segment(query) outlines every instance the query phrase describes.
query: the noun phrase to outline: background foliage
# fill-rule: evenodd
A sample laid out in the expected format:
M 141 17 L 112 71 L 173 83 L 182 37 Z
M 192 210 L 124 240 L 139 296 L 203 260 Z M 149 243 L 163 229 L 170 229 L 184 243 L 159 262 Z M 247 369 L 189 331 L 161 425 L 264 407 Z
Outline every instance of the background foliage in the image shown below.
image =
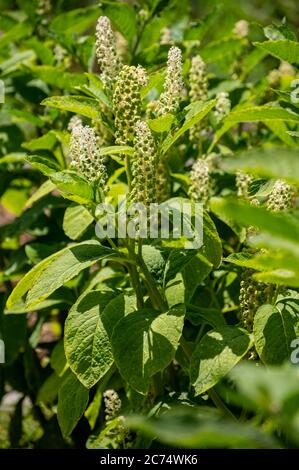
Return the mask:
M 206 447 L 251 448 L 298 447 L 299 371 L 290 361 L 298 331 L 299 235 L 297 188 L 299 184 L 298 143 L 298 104 L 292 98 L 292 82 L 298 77 L 299 49 L 297 38 L 299 17 L 296 1 L 184 1 L 168 0 L 100 2 L 0 0 L 0 77 L 5 86 L 5 102 L 0 107 L 0 334 L 5 343 L 6 363 L 0 366 L 0 448 L 51 448 Z M 150 83 L 142 89 L 144 107 L 162 92 L 168 49 L 175 44 L 183 51 L 183 78 L 188 91 L 191 56 L 199 53 L 207 65 L 208 100 L 191 105 L 187 92 L 176 114 L 148 121 L 162 156 L 167 154 L 172 197 L 189 198 L 193 163 L 208 154 L 213 162 L 206 205 L 203 249 L 197 251 L 146 243 L 138 260 L 145 304 L 136 312 L 136 284 L 124 246 L 99 242 L 94 235 L 96 187 L 84 178 L 69 172 L 70 118 L 76 114 L 93 127 L 104 126 L 110 136 L 102 151 L 106 153 L 111 201 L 128 190 L 121 153 L 130 154 L 132 148 L 115 148 L 111 102 L 101 80 L 95 58 L 95 23 L 100 14 L 108 16 L 118 34 L 118 45 L 125 63 L 146 67 Z M 274 294 L 249 305 L 253 311 L 252 326 L 245 322 L 240 307 L 240 288 L 244 287 L 244 273 L 249 273 L 256 286 L 270 286 Z M 295 191 L 290 211 L 272 211 L 267 202 L 280 178 Z M 218 92 L 228 92 L 232 110 L 218 123 L 215 108 Z M 236 174 L 240 169 L 252 176 L 246 197 L 237 197 Z M 189 130 L 199 123 L 203 132 L 199 148 L 192 145 Z M 248 34 L 237 35 L 234 24 L 243 18 L 249 22 Z

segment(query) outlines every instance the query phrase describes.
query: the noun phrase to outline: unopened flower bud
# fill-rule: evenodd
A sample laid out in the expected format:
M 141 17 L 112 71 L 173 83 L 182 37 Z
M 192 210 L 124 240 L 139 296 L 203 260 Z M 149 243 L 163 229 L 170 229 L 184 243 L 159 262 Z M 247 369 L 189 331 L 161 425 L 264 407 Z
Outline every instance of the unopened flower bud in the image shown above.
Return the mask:
M 156 180 L 157 160 L 157 156 L 154 139 L 146 122 L 140 121 L 135 126 L 134 155 L 132 165 L 132 173 L 133 177 L 132 184 L 131 201 L 134 203 L 141 203 L 146 206 L 153 202 L 156 202 L 156 189 L 155 184 Z

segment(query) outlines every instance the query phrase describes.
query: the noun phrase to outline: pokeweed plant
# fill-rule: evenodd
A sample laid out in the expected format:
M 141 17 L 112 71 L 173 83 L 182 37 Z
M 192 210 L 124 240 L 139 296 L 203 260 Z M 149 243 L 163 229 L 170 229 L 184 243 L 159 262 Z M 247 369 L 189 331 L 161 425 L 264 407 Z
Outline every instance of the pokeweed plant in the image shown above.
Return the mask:
M 5 365 L 0 369 L 4 399 L 13 389 L 19 391 L 13 422 L 19 420 L 23 433 L 11 433 L 10 446 L 83 446 L 94 448 L 154 447 L 163 443 L 175 447 L 278 447 L 298 444 L 296 420 L 287 411 L 288 394 L 298 393 L 296 370 L 280 365 L 291 358 L 298 325 L 298 209 L 297 190 L 299 179 L 297 142 L 299 116 L 294 87 L 299 59 L 298 43 L 292 28 L 284 23 L 263 28 L 243 20 L 231 26 L 225 37 L 205 39 L 219 20 L 221 9 L 216 8 L 201 22 L 190 24 L 188 2 L 153 0 L 149 2 L 108 2 L 63 12 L 63 2 L 18 2 L 24 13 L 19 23 L 9 11 L 1 18 L 3 54 L 0 64 L 7 96 L 1 112 L 1 203 L 18 217 L 4 225 L 1 235 L 2 291 L 1 335 L 5 349 Z M 179 206 L 182 217 L 202 241 L 201 245 L 187 244 L 186 236 L 151 236 L 147 210 L 159 203 L 167 211 Z M 267 407 L 258 386 L 268 387 L 271 381 L 279 388 L 289 372 L 293 386 Z M 28 409 L 32 409 L 35 434 L 31 432 L 29 443 L 23 436 Z M 260 370 L 270 375 L 265 386 Z M 197 209 L 202 223 L 196 233 Z M 244 385 L 244 376 L 248 378 L 251 394 Z M 154 221 L 158 228 L 164 221 L 158 217 Z M 277 410 L 284 410 L 283 418 L 277 419 Z M 129 229 L 135 228 L 135 238 L 129 235 Z

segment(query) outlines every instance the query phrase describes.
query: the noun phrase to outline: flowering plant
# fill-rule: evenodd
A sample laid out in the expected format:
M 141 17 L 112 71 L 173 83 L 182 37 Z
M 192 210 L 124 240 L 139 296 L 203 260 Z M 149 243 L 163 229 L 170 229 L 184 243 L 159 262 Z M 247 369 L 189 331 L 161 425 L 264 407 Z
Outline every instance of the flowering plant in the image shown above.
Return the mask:
M 294 404 L 293 416 L 288 411 L 290 393 L 299 394 L 297 371 L 288 362 L 294 362 L 299 320 L 298 297 L 299 280 L 298 209 L 299 164 L 297 147 L 299 115 L 294 93 L 299 58 L 298 43 L 293 28 L 285 23 L 262 27 L 243 19 L 221 26 L 218 7 L 196 22 L 191 21 L 191 2 L 153 0 L 136 2 L 103 1 L 100 7 L 88 1 L 85 8 L 64 11 L 66 2 L 22 2 L 18 18 L 9 10 L 0 19 L 1 67 L 5 97 L 0 113 L 1 264 L 0 369 L 2 402 L 14 389 L 20 393 L 14 411 L 26 424 L 27 410 L 36 433 L 4 439 L 3 447 L 44 446 L 54 433 L 54 447 L 139 448 L 166 445 L 177 447 L 298 447 L 298 406 Z M 278 398 L 273 391 L 283 383 L 283 391 Z M 290 377 L 290 390 L 285 385 L 285 376 Z

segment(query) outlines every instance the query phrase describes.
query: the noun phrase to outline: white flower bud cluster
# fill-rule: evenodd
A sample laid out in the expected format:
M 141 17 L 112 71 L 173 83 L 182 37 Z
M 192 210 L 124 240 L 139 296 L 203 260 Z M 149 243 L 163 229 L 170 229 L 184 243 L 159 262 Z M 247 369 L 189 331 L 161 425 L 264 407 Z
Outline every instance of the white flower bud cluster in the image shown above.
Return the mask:
M 215 106 L 215 111 L 214 113 L 217 123 L 220 123 L 229 113 L 231 109 L 231 104 L 228 93 L 225 92 L 221 92 L 217 94 L 217 102 Z
M 117 392 L 113 389 L 109 389 L 105 391 L 103 395 L 105 410 L 104 409 L 105 414 L 105 418 L 107 422 L 111 421 L 118 416 L 122 404 Z
M 288 62 L 282 61 L 281 62 L 278 69 L 274 69 L 270 71 L 267 77 L 269 84 L 273 86 L 277 86 L 279 85 L 282 78 L 284 77 L 293 76 L 297 76 L 296 71 L 294 67 L 290 64 Z
M 296 75 L 296 71 L 294 67 L 292 65 L 285 61 L 281 61 L 280 66 L 279 64 L 279 69 L 278 69 L 282 77 L 283 76 L 294 76 Z
M 71 133 L 72 132 L 74 128 L 80 125 L 82 125 L 82 122 L 81 118 L 77 115 L 73 115 L 68 124 L 68 129 Z
M 42 16 L 47 14 L 50 13 L 51 9 L 52 9 L 51 0 L 38 0 L 37 8 L 36 11 L 37 15 L 38 15 Z
M 211 186 L 210 175 L 210 166 L 207 160 L 203 159 L 199 159 L 193 164 L 190 175 L 191 184 L 189 190 L 189 195 L 194 201 L 199 202 L 206 204 L 208 200 L 210 193 Z
M 84 176 L 88 181 L 98 181 L 103 191 L 107 190 L 105 187 L 107 180 L 107 175 L 104 161 L 104 157 L 99 154 L 99 149 L 96 135 L 93 129 L 88 126 L 85 126 L 79 123 L 79 124 L 73 126 L 72 130 L 70 148 L 70 152 L 72 160 L 71 166 Z
M 281 212 L 289 210 L 294 207 L 296 196 L 296 189 L 292 186 L 288 184 L 281 180 L 277 180 L 275 183 L 266 203 L 267 209 L 273 212 Z
M 253 176 L 241 170 L 238 170 L 236 174 L 236 180 L 237 194 L 239 197 L 248 198 L 249 196 L 249 189 L 251 184 L 254 180 Z
M 164 86 L 164 91 L 161 95 L 157 103 L 156 108 L 157 115 L 160 116 L 164 115 L 168 113 L 175 113 L 179 106 L 182 96 L 184 88 L 183 80 L 182 75 L 182 54 L 181 50 L 177 47 L 172 46 L 168 53 L 167 69 L 165 81 Z
M 165 27 L 161 29 L 161 33 L 160 42 L 161 45 L 168 45 L 173 44 L 173 42 L 170 28 L 166 27 Z
M 128 145 L 133 140 L 135 124 L 140 120 L 141 114 L 141 99 L 140 92 L 142 87 L 146 85 L 148 81 L 145 69 L 140 66 L 137 67 L 125 65 L 122 69 L 118 77 L 113 96 L 113 105 L 115 116 L 115 126 L 116 130 L 115 137 L 115 141 L 117 145 Z
M 203 100 L 207 99 L 207 95 L 208 87 L 206 71 L 206 65 L 200 56 L 201 55 L 197 55 L 192 58 L 191 65 L 189 73 L 190 93 L 190 99 L 191 103 L 196 101 Z M 196 147 L 196 143 L 200 142 L 201 137 L 202 123 L 200 122 L 195 125 L 191 127 L 190 132 L 189 130 L 190 140 L 195 144 L 192 146 Z
M 98 20 L 96 30 L 96 51 L 97 59 L 99 64 L 101 76 L 103 82 L 107 88 L 112 89 L 116 79 L 120 71 L 121 67 L 121 62 L 117 52 L 115 36 L 112 29 L 110 20 L 105 16 L 101 16 Z
M 151 203 L 155 202 L 156 194 L 156 185 L 157 157 L 154 139 L 147 123 L 143 121 L 139 121 L 135 126 L 134 153 L 134 158 L 132 164 L 132 173 L 133 177 L 132 184 L 131 200 L 135 203 L 141 203 L 147 206 Z
M 56 62 L 58 66 L 63 65 L 67 67 L 69 64 L 68 55 L 67 50 L 58 44 L 54 46 L 54 54 Z
M 242 19 L 237 22 L 236 22 L 234 27 L 233 32 L 237 37 L 237 38 L 241 39 L 247 36 L 248 36 L 249 27 L 249 23 L 245 20 Z
M 190 96 L 191 102 L 201 100 L 205 100 L 207 97 L 207 84 L 206 65 L 200 56 L 201 55 L 197 55 L 192 58 L 191 65 L 189 74 L 190 90 Z

